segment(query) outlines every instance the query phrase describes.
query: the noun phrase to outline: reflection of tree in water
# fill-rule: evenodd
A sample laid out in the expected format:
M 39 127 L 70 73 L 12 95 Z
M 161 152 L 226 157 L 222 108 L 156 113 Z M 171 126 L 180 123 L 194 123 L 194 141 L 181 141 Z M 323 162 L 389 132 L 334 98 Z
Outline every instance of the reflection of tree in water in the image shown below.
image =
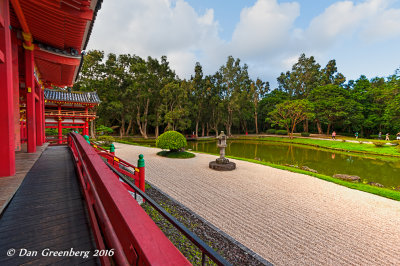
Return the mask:
M 338 173 L 343 174 L 357 175 L 364 179 L 368 179 L 368 181 L 380 183 L 386 186 L 400 186 L 400 160 L 394 161 L 387 161 L 376 158 L 368 158 L 362 155 L 359 156 L 342 153 L 334 153 L 324 150 L 293 145 L 294 144 L 281 144 L 265 142 L 240 141 L 236 141 L 229 140 L 227 144 L 227 154 L 240 157 L 252 159 L 256 158 L 263 161 L 279 164 L 296 164 L 300 166 L 304 165 L 316 170 L 320 173 L 331 176 Z M 196 147 L 200 151 L 205 151 L 213 153 L 218 153 L 217 143 L 213 141 L 201 143 Z

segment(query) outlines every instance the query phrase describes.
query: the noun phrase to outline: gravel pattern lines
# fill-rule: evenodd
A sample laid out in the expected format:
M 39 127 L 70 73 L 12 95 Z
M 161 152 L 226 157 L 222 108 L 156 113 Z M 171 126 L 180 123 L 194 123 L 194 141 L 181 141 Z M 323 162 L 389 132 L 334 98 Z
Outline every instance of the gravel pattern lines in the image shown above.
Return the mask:
M 209 169 L 208 163 L 218 157 L 205 154 L 196 154 L 196 158 L 186 159 L 171 159 L 155 155 L 160 149 L 116 143 L 116 155 L 136 165 L 138 154 L 144 154 L 146 165 L 146 179 L 171 197 L 189 208 L 209 222 L 268 261 L 277 265 L 400 265 L 400 202 L 348 188 L 313 177 L 239 160 L 233 160 L 237 166 L 236 170 L 229 172 L 220 172 Z

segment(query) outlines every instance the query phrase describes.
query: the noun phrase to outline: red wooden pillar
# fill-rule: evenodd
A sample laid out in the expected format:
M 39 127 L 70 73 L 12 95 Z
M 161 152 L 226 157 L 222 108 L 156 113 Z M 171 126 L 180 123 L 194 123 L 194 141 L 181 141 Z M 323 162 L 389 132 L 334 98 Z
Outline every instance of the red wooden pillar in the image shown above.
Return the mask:
M 63 138 L 62 131 L 62 119 L 60 116 L 58 119 L 58 144 L 62 144 L 62 136 Z
M 46 124 L 45 115 L 45 102 L 44 95 L 44 91 L 42 88 L 41 92 L 42 106 L 42 119 L 43 123 L 42 121 L 43 132 L 42 139 L 42 143 L 45 143 L 46 142 L 45 129 L 45 122 Z
M 26 105 L 27 115 L 26 120 L 27 118 L 27 149 L 28 153 L 32 153 L 36 152 L 36 123 L 35 114 L 36 116 L 35 107 L 35 92 L 34 69 L 34 62 L 33 51 L 25 49 L 25 81 L 27 92 L 26 101 L 27 101 Z
M 37 86 L 37 90 L 36 91 L 38 92 L 37 97 L 38 95 L 38 99 L 36 102 L 36 108 L 35 106 L 36 114 L 36 142 L 37 146 L 42 146 L 43 144 L 43 136 L 44 132 L 43 125 L 42 106 L 42 101 L 43 101 L 40 87 Z
M 0 0 L 0 96 L 0 156 L 1 154 L 0 163 L 0 176 L 11 176 L 15 174 L 14 129 L 14 115 L 13 92 L 12 67 L 11 41 L 9 9 L 9 0 Z
M 85 107 L 85 111 L 86 117 L 84 127 L 84 134 L 82 135 L 86 135 L 89 136 L 89 130 L 88 115 L 88 106 Z
M 19 71 L 18 44 L 17 34 L 13 33 L 11 33 L 12 56 L 13 76 L 14 98 L 14 129 L 15 147 L 15 151 L 20 151 L 21 149 L 21 131 L 20 106 L 19 83 Z

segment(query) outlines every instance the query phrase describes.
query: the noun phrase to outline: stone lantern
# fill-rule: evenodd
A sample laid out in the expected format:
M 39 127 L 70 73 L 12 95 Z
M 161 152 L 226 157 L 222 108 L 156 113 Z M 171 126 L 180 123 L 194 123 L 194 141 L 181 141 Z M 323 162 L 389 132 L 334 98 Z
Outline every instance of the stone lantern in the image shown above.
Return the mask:
M 225 157 L 225 149 L 227 146 L 226 142 L 227 138 L 227 137 L 222 130 L 221 133 L 217 138 L 218 142 L 217 146 L 220 148 L 220 157 L 216 159 L 216 160 L 209 163 L 209 167 L 212 169 L 222 171 L 228 171 L 233 170 L 236 168 L 236 164 L 232 162 L 228 162 L 230 161 Z

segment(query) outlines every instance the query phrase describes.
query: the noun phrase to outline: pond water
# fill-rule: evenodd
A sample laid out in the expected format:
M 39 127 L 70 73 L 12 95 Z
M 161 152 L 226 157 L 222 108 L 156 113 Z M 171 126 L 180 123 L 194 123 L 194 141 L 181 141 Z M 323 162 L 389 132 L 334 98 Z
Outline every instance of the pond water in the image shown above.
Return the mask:
M 240 141 L 230 140 L 227 144 L 226 155 L 254 159 L 281 165 L 290 164 L 288 165 L 305 166 L 317 170 L 319 173 L 330 176 L 337 174 L 343 174 L 356 175 L 361 177 L 363 182 L 376 182 L 388 187 L 395 187 L 400 186 L 400 160 L 392 158 L 385 159 L 369 158 L 356 155 L 350 155 L 343 153 L 338 153 L 295 145 L 282 143 L 259 141 Z M 210 153 L 220 153 L 216 141 L 204 142 L 199 142 L 189 141 L 187 149 L 191 149 L 194 151 L 200 151 Z

